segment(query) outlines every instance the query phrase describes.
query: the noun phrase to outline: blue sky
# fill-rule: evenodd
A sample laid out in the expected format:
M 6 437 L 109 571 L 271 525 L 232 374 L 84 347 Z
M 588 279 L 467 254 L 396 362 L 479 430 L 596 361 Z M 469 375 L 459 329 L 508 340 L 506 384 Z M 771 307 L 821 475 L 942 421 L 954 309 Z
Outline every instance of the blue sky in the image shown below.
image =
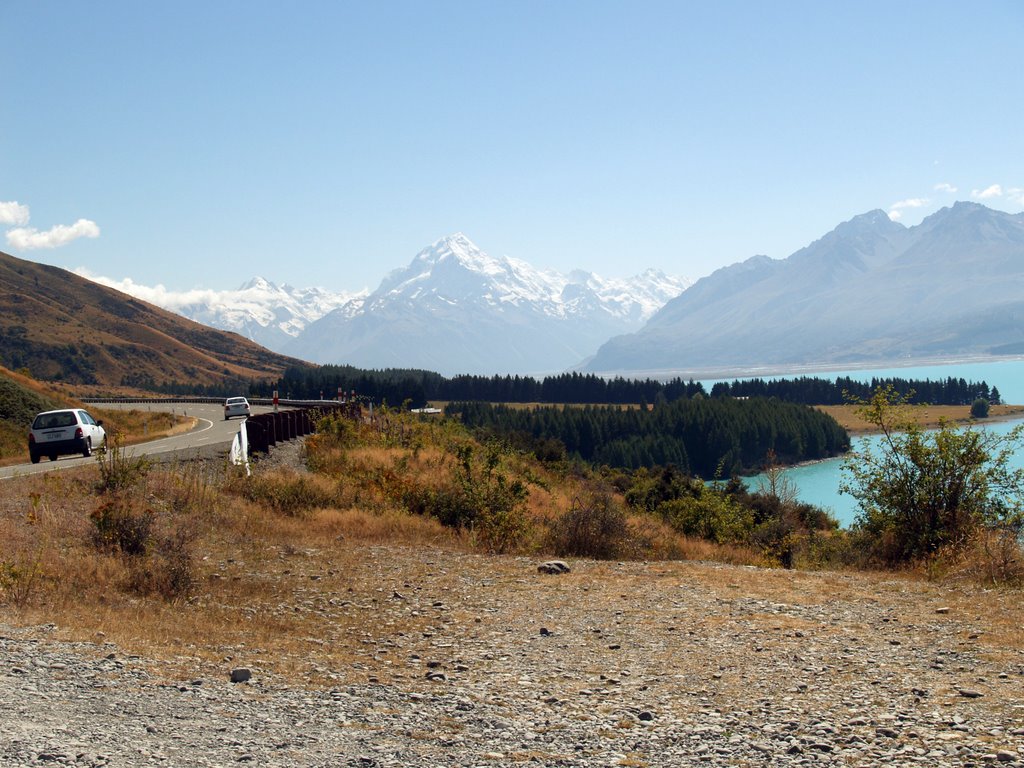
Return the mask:
M 1024 211 L 1024 92 L 1020 41 L 1024 39 L 1024 3 L 1018 2 L 486 2 L 70 2 L 38 1 L 0 4 L 4 117 L 0 122 L 0 248 L 19 257 L 170 288 L 232 288 L 257 273 L 276 282 L 351 290 L 371 286 L 439 237 L 461 230 L 486 251 L 565 271 L 580 268 L 623 277 L 650 266 L 694 279 L 760 252 L 781 259 L 852 216 L 880 207 L 910 225 L 954 200 L 972 200 L 1015 213 Z

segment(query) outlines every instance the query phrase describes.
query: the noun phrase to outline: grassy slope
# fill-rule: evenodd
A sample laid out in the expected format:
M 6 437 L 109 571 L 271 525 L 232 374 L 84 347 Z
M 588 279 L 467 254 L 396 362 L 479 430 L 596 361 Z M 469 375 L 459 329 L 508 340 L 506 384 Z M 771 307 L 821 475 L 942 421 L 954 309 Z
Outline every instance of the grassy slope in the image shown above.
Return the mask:
M 274 379 L 288 366 L 299 361 L 269 351 L 236 334 L 211 329 L 58 268 L 25 261 L 0 252 L 0 363 L 12 368 L 27 367 L 36 378 L 113 386 L 148 381 L 158 383 L 178 381 L 205 384 L 231 379 Z
M 925 429 L 938 427 L 940 420 L 956 424 L 972 424 L 979 425 L 998 420 L 1024 417 L 1024 405 L 999 405 L 991 407 L 989 418 L 981 420 L 973 419 L 970 415 L 971 406 L 932 406 L 915 406 L 909 411 Z M 818 409 L 832 416 L 851 434 L 862 434 L 876 431 L 875 427 L 860 417 L 857 412 L 858 405 L 841 405 L 839 406 L 814 406 Z
M 0 462 L 7 463 L 16 456 L 23 460 L 27 457 L 26 446 L 26 430 L 35 414 L 41 411 L 64 407 L 69 402 L 63 394 L 34 381 L 28 377 L 0 368 Z

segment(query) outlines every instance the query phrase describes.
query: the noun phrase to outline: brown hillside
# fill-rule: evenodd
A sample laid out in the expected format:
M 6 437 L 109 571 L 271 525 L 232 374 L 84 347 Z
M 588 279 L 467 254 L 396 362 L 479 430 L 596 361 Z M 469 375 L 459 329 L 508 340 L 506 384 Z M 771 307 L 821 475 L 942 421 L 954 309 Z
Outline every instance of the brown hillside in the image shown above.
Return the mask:
M 25 367 L 38 379 L 111 386 L 142 386 L 172 382 L 211 384 L 227 380 L 276 378 L 287 366 L 301 362 L 270 351 L 234 333 L 209 328 L 59 268 L 22 260 L 0 252 L 0 363 L 14 371 Z

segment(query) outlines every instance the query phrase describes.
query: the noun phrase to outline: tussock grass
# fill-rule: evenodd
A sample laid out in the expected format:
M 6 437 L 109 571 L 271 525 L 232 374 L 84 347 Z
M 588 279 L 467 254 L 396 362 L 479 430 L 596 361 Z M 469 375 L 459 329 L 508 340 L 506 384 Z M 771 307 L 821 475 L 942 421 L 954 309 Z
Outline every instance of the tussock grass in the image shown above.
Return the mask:
M 70 637 L 115 641 L 126 649 L 172 661 L 165 674 L 197 674 L 196 667 L 218 669 L 236 661 L 318 686 L 376 677 L 384 682 L 400 672 L 386 638 L 399 638 L 415 647 L 437 633 L 505 632 L 507 626 L 533 620 L 541 598 L 545 609 L 620 614 L 640 631 L 665 632 L 679 623 L 690 631 L 729 631 L 729 615 L 674 617 L 671 596 L 681 590 L 704 589 L 725 603 L 749 595 L 772 603 L 823 606 L 837 600 L 858 604 L 911 595 L 915 622 L 934 622 L 936 606 L 947 604 L 992 635 L 983 652 L 1012 662 L 1012 649 L 1024 644 L 1020 598 L 1009 577 L 993 583 L 978 556 L 950 563 L 942 575 L 921 568 L 898 574 L 807 572 L 763 568 L 763 556 L 747 547 L 691 539 L 653 515 L 624 512 L 620 494 L 605 480 L 570 463 L 543 464 L 497 446 L 487 447 L 441 425 L 401 424 L 396 417 L 383 427 L 360 425 L 319 436 L 306 445 L 315 472 L 257 464 L 251 479 L 214 463 L 156 465 L 114 489 L 98 490 L 101 473 L 97 465 L 0 483 L 0 622 L 55 623 Z M 105 509 L 145 518 L 150 526 L 136 553 L 97 541 L 97 512 Z M 412 515 L 408 499 L 480 505 L 461 523 L 445 525 L 428 503 Z M 755 610 L 743 620 L 770 633 L 804 631 L 804 621 Z M 536 580 L 536 560 L 560 554 L 572 559 L 574 578 Z M 562 541 L 556 540 L 560 522 L 575 521 Z M 664 658 L 651 663 L 678 664 L 667 645 Z M 707 669 L 679 670 L 697 680 Z M 995 542 L 977 542 L 981 549 L 995 554 Z M 1000 554 L 1008 575 L 1013 553 Z M 615 524 L 587 527 L 605 516 Z M 526 490 L 521 496 L 510 491 L 516 481 Z M 828 625 L 817 632 L 841 632 Z

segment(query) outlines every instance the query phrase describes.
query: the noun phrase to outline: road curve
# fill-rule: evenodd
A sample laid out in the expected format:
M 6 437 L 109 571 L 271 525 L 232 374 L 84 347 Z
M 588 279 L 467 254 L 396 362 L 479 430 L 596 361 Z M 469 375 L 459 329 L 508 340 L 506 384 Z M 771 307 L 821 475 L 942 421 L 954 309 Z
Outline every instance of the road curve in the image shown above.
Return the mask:
M 146 456 L 159 458 L 181 453 L 214 451 L 219 448 L 226 451 L 239 428 L 240 419 L 223 420 L 223 406 L 219 404 L 175 403 L 136 403 L 128 404 L 102 403 L 104 409 L 132 409 L 170 412 L 197 418 L 197 427 L 189 432 L 128 446 L 125 451 L 128 456 Z M 37 464 L 25 463 L 0 468 L 0 480 L 83 466 L 96 461 L 95 457 L 67 456 L 51 462 L 44 458 Z M 273 412 L 272 406 L 252 406 L 253 413 Z

